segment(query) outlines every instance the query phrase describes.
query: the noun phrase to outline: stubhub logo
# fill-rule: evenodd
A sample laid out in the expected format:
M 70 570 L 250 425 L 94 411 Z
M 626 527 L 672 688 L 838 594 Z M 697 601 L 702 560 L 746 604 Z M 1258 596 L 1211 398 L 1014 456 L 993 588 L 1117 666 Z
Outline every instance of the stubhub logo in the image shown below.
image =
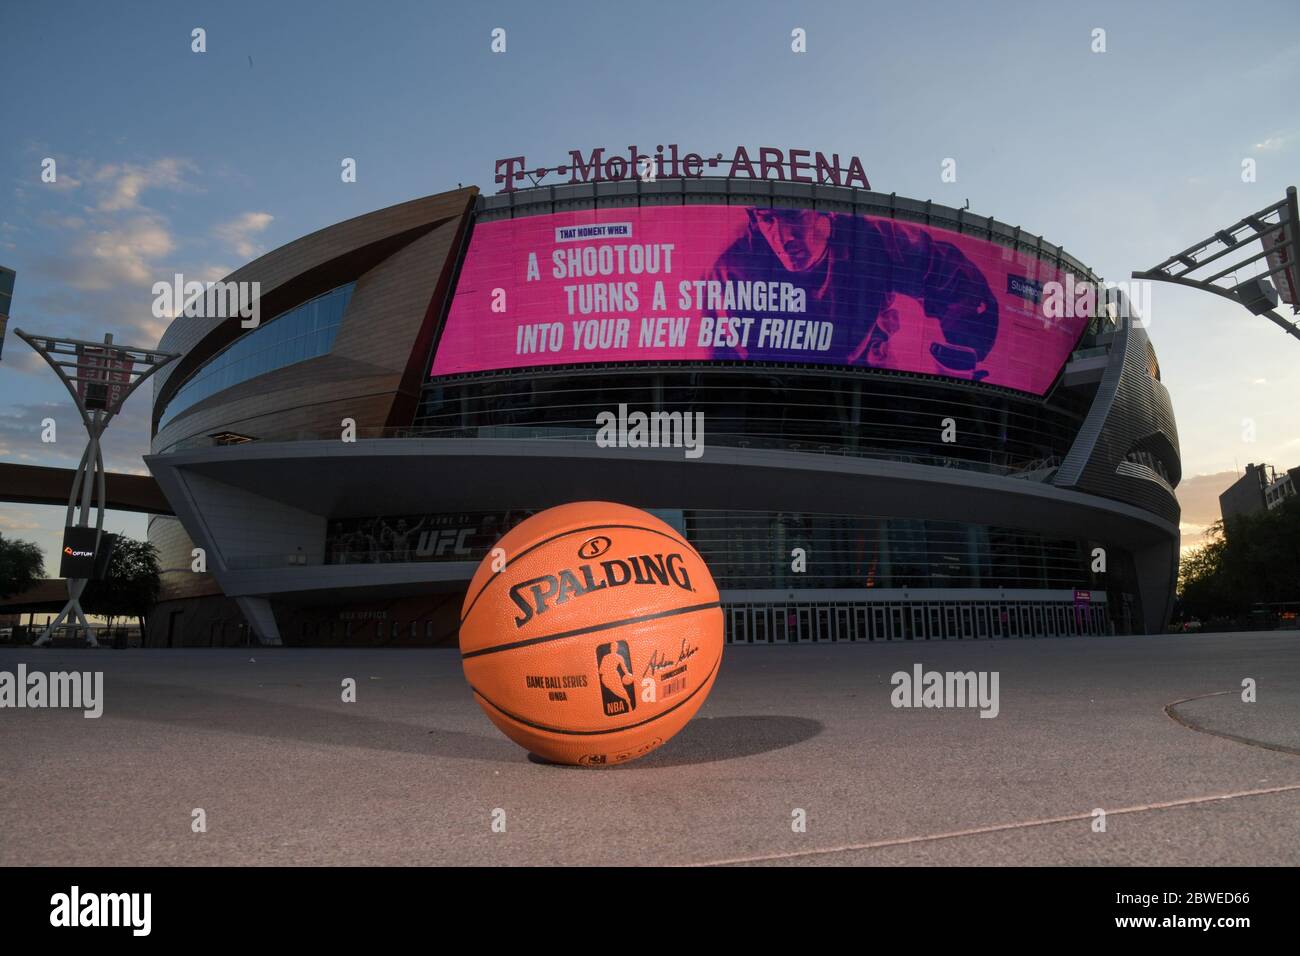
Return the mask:
M 1009 274 L 1007 281 L 1007 292 L 1037 303 L 1042 299 L 1042 284 L 1023 276 Z

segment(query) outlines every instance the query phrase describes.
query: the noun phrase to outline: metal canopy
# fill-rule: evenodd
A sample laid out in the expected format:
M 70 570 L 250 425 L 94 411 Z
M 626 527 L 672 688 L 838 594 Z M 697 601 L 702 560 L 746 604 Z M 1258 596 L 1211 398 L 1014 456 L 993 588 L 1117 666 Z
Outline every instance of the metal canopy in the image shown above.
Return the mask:
M 1297 209 L 1297 189 L 1291 185 L 1284 198 L 1226 228 L 1217 230 L 1208 238 L 1168 258 L 1152 268 L 1131 273 L 1133 278 L 1174 283 L 1203 290 L 1229 299 L 1258 315 L 1263 315 L 1300 340 L 1300 325 L 1282 316 L 1276 309 L 1279 298 L 1290 306 L 1293 315 L 1300 314 L 1297 261 L 1300 250 L 1300 213 Z M 1238 274 L 1247 266 L 1254 266 L 1249 275 Z

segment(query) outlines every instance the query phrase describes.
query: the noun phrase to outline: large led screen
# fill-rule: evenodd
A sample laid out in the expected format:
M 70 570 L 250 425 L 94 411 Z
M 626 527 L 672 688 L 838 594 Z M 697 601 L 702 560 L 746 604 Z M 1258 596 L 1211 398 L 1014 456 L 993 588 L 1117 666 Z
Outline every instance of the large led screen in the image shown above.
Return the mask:
M 879 217 L 801 210 L 699 205 L 590 210 L 488 222 L 476 226 L 430 374 L 435 375 L 571 363 L 722 360 L 874 367 L 978 381 L 1042 395 L 1055 379 L 1086 322 L 1089 309 L 1045 309 L 1057 282 L 1069 296 L 1075 282 L 1044 261 L 968 235 Z

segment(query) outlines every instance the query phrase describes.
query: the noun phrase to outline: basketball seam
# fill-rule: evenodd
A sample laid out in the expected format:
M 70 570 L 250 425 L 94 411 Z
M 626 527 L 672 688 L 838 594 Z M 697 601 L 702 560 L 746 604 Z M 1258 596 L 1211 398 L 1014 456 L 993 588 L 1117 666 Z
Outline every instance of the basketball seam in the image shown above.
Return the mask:
M 722 602 L 718 601 L 674 608 L 611 622 L 606 622 L 495 646 L 462 653 L 462 660 L 494 653 L 517 649 L 551 641 L 612 629 L 617 627 L 660 619 L 667 617 L 720 607 Z
M 555 534 L 535 543 L 517 554 L 513 559 L 508 559 L 505 565 L 491 576 L 481 587 L 460 619 L 459 626 L 463 626 L 480 597 L 495 580 L 500 577 L 511 564 L 521 559 L 533 550 L 567 535 L 613 528 L 629 530 L 642 530 L 668 538 L 680 544 L 693 553 L 703 564 L 703 559 L 693 547 L 682 538 L 656 529 L 638 525 L 612 524 L 603 524 L 577 528 Z
M 603 730 L 585 731 L 568 730 L 535 723 L 518 716 L 506 710 L 487 697 L 471 684 L 471 691 L 504 716 L 522 725 L 547 732 L 571 736 L 595 736 L 606 735 L 634 729 L 650 724 L 672 713 L 687 703 L 707 685 L 711 677 L 716 673 L 721 660 L 720 653 L 713 666 L 705 677 L 693 691 L 671 707 L 659 714 L 633 724 Z

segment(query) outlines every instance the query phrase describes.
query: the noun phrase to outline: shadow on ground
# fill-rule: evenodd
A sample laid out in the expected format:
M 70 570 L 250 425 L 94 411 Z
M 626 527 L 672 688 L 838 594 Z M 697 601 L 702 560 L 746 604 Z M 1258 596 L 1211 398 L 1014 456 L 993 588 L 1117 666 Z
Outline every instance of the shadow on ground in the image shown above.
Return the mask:
M 277 741 L 292 740 L 310 744 L 356 747 L 376 751 L 475 760 L 502 761 L 513 758 L 520 748 L 500 735 L 485 721 L 484 734 L 446 730 L 413 721 L 385 720 L 344 708 L 355 706 L 339 703 L 336 708 L 298 704 L 208 690 L 199 693 L 177 685 L 132 683 L 128 693 L 119 693 L 105 716 L 202 732 L 231 733 Z
M 649 769 L 717 762 L 775 751 L 810 739 L 822 731 L 823 725 L 819 721 L 800 717 L 776 715 L 753 715 L 714 718 L 696 717 L 680 732 L 660 748 L 644 758 L 625 764 L 602 768 L 600 772 L 630 768 Z M 591 772 L 591 768 L 586 768 L 555 764 L 529 753 L 528 758 L 533 763 L 558 769 Z
M 434 756 L 453 759 L 515 762 L 525 759 L 524 751 L 485 723 L 482 734 L 436 728 L 413 720 L 409 722 L 382 719 L 346 709 L 354 705 L 312 706 L 216 691 L 195 692 L 192 688 L 174 685 L 133 682 L 127 692 L 117 694 L 108 716 L 200 732 L 231 733 L 274 740 L 294 740 L 309 744 L 356 747 L 384 752 Z M 680 766 L 729 760 L 778 750 L 811 739 L 823 730 L 821 721 L 782 714 L 694 718 L 684 729 L 658 751 L 629 765 L 643 768 Z M 559 767 L 529 755 L 533 763 Z

